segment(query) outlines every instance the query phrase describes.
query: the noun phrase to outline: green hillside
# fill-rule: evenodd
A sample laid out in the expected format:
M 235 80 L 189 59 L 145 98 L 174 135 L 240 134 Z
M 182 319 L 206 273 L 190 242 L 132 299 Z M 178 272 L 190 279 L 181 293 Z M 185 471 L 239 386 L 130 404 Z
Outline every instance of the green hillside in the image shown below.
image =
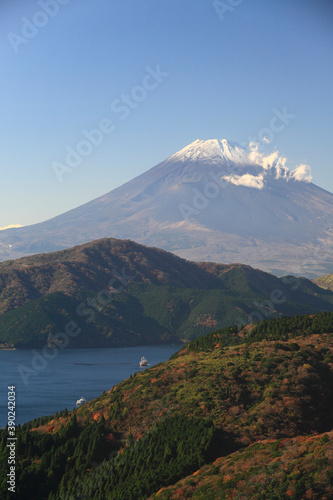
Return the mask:
M 215 329 L 235 324 L 245 324 L 261 319 L 285 315 L 310 314 L 333 309 L 333 292 L 318 287 L 309 280 L 290 277 L 281 278 L 238 264 L 229 265 L 190 262 L 158 249 L 145 247 L 128 240 L 124 241 L 110 238 L 97 241 L 55 253 L 37 255 L 0 264 L 0 344 L 21 348 L 43 348 L 54 343 L 62 347 L 65 343 L 72 347 L 111 347 L 166 343 L 193 339 Z M 73 325 L 78 334 L 64 339 L 68 323 Z
M 332 458 L 333 438 L 333 432 L 318 434 L 311 436 L 301 436 L 291 439 L 262 441 L 234 453 L 227 457 L 218 459 L 212 464 L 204 466 L 200 469 L 171 487 L 161 489 L 158 493 L 153 495 L 149 500 L 173 500 L 185 498 L 194 498 L 198 500 L 216 500 L 232 498 L 271 499 L 286 499 L 291 498 L 296 500 L 310 498 L 317 499 L 332 498 L 333 490 Z
M 214 499 L 221 498 L 287 498 L 330 498 L 333 493 L 332 459 L 333 373 L 333 313 L 323 313 L 313 316 L 286 317 L 246 327 L 239 332 L 233 327 L 215 331 L 188 344 L 168 361 L 138 373 L 73 412 L 64 411 L 54 416 L 38 419 L 17 429 L 17 480 L 19 499 L 65 499 L 80 498 L 125 500 L 140 500 L 150 497 L 163 499 L 186 498 Z M 7 431 L 0 432 L 1 448 L 1 477 L 5 477 Z M 10 498 L 3 480 L 1 498 Z
M 316 285 L 325 289 L 333 291 L 333 274 L 330 274 L 328 275 L 314 279 L 313 281 Z

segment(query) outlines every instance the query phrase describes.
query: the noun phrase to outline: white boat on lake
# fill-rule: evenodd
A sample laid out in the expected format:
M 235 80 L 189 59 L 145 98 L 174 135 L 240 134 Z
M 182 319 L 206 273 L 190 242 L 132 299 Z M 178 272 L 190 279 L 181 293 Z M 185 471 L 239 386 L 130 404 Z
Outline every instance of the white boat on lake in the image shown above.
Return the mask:
M 142 355 L 140 363 L 140 367 L 143 367 L 148 365 L 147 359 L 143 356 Z
M 83 397 L 82 397 L 76 401 L 76 406 L 80 406 L 88 401 Z

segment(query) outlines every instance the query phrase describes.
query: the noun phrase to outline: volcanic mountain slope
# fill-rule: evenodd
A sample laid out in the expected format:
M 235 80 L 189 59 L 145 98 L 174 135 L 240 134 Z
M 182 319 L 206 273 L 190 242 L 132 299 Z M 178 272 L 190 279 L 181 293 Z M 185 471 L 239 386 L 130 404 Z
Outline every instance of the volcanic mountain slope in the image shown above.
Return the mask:
M 120 187 L 82 206 L 40 224 L 0 232 L 0 248 L 2 260 L 36 253 L 53 251 L 104 237 L 128 238 L 147 245 L 159 247 L 195 261 L 240 262 L 277 274 L 297 274 L 314 277 L 333 271 L 332 235 L 333 195 L 309 182 L 310 178 L 305 167 L 291 172 L 285 166 L 285 161 L 274 154 L 268 159 L 225 140 L 197 140 L 148 171 Z
M 309 498 L 316 499 L 331 498 L 333 491 L 332 468 L 333 364 L 333 313 L 322 313 L 314 316 L 286 317 L 249 326 L 237 334 L 234 328 L 215 331 L 190 343 L 167 361 L 138 373 L 73 412 L 64 411 L 51 417 L 41 418 L 17 429 L 17 485 L 19 497 L 23 499 L 90 498 L 94 500 L 142 500 L 152 495 L 163 500 L 178 498 L 220 499 L 244 495 L 248 498 Z M 0 470 L 2 477 L 6 477 L 7 429 L 0 432 L 1 453 Z M 5 479 L 1 486 L 2 498 L 9 499 Z M 164 489 L 183 478 L 182 482 L 171 488 Z
M 309 280 L 291 277 L 279 278 L 248 266 L 190 262 L 165 251 L 144 246 L 131 241 L 111 239 L 100 240 L 58 252 L 31 256 L 0 264 L 0 343 L 22 348 L 43 347 L 52 343 L 64 342 L 63 336 L 55 335 L 74 322 L 80 334 L 71 339 L 71 347 L 111 347 L 173 342 L 203 335 L 212 329 L 237 323 L 242 324 L 267 317 L 295 314 L 313 313 L 333 309 L 333 292 L 318 287 Z

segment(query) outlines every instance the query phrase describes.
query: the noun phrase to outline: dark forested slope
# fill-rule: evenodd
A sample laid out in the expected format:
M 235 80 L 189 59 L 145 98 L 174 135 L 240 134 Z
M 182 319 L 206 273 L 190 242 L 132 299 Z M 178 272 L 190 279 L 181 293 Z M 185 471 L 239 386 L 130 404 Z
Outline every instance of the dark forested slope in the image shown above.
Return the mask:
M 171 342 L 198 337 L 216 328 L 227 326 L 235 323 L 246 324 L 255 320 L 284 315 L 314 313 L 326 310 L 333 310 L 333 292 L 318 287 L 309 280 L 289 276 L 280 278 L 241 264 L 228 265 L 190 262 L 165 251 L 140 245 L 132 241 L 109 238 L 89 243 L 70 249 L 48 254 L 42 254 L 0 263 L 0 344 L 7 344 L 19 348 L 44 347 L 56 342 L 61 345 L 57 332 L 63 333 L 69 323 L 74 323 L 79 334 L 70 339 L 70 347 L 110 347 Z

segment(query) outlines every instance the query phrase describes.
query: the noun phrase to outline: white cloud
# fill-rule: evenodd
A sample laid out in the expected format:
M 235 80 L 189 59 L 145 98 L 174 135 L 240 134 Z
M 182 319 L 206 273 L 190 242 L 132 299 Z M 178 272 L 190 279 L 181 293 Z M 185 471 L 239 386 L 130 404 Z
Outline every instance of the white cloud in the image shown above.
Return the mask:
M 271 153 L 266 155 L 259 151 L 259 147 L 257 143 L 251 142 L 248 147 L 249 151 L 249 157 L 251 161 L 262 166 L 266 170 L 270 169 L 278 163 L 285 166 L 286 158 L 279 156 L 279 152 L 277 150 Z
M 291 173 L 291 177 L 298 181 L 312 182 L 312 175 L 311 168 L 309 165 L 303 164 L 299 164 Z
M 292 179 L 299 181 L 311 182 L 312 178 L 311 168 L 309 165 L 301 164 L 293 170 L 290 170 L 287 165 L 287 157 L 280 155 L 278 150 L 268 154 L 265 154 L 259 150 L 259 145 L 254 142 L 250 142 L 248 148 L 249 153 L 248 154 L 249 158 L 252 162 L 262 166 L 265 171 L 274 173 L 276 179 L 283 178 L 287 180 Z
M 23 227 L 22 225 L 18 224 L 12 224 L 14 225 L 9 225 L 2 227 L 0 227 L 0 231 L 8 229 L 15 228 Z
M 262 189 L 264 186 L 264 177 L 262 174 L 258 176 L 254 176 L 249 174 L 244 174 L 246 175 L 234 175 L 224 176 L 223 179 L 235 185 L 241 186 L 252 187 L 250 188 Z

